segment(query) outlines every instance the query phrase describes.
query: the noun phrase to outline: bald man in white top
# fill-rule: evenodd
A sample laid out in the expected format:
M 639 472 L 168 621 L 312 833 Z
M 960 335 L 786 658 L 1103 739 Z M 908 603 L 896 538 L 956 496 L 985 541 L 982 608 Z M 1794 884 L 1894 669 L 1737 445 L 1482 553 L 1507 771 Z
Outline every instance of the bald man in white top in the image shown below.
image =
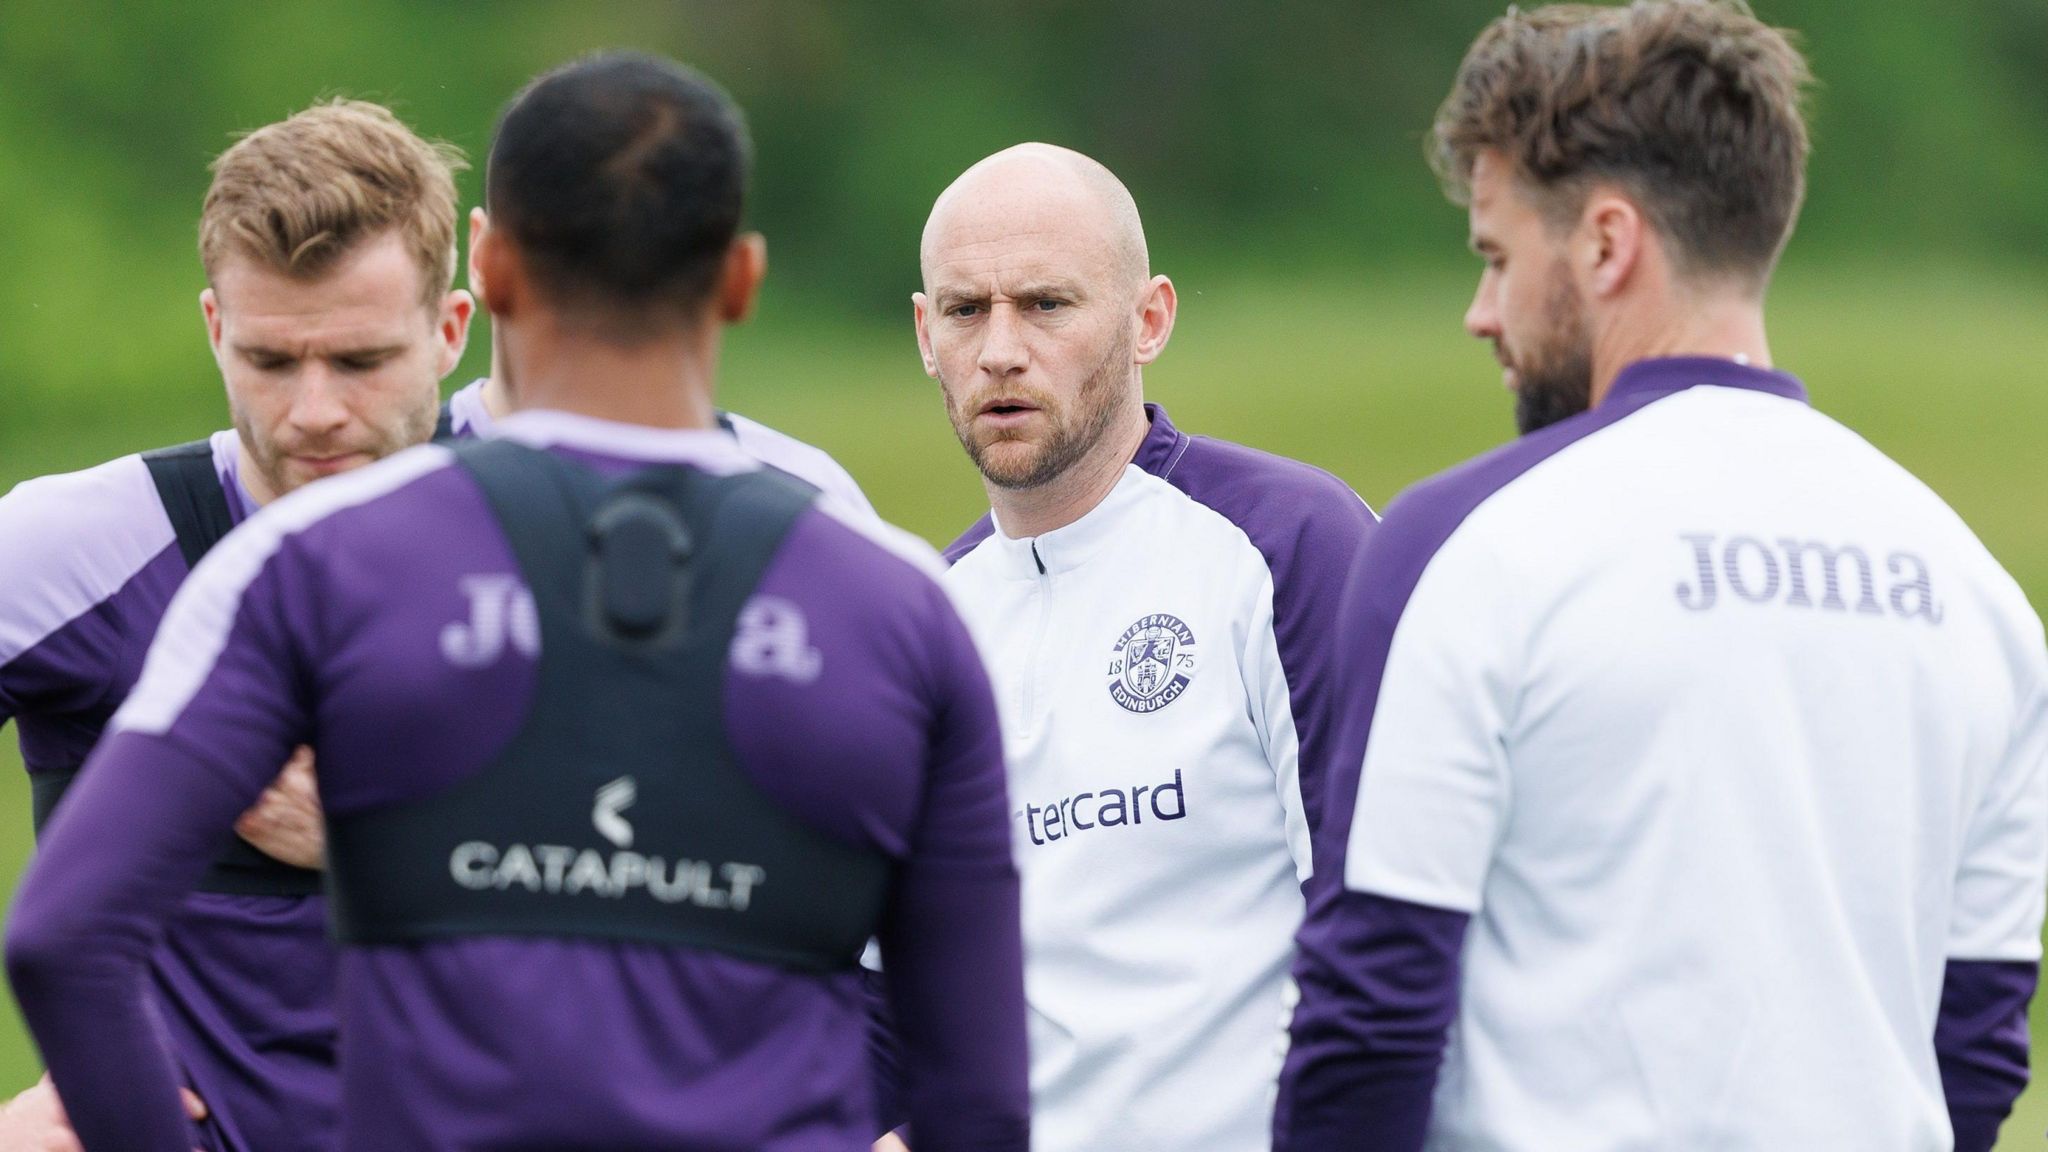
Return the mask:
M 938 199 L 922 239 L 923 290 L 913 297 L 920 353 L 989 496 L 992 512 L 949 549 L 948 587 L 985 649 L 1004 722 L 1016 852 L 1023 880 L 1035 1146 L 1041 1152 L 1093 1149 L 1264 1150 L 1282 1050 L 1292 932 L 1302 914 L 1331 711 L 1322 686 L 1332 640 L 1327 624 L 1348 561 L 1375 524 L 1371 511 L 1341 480 L 1295 461 L 1180 431 L 1143 396 L 1142 369 L 1162 354 L 1175 322 L 1175 285 L 1151 271 L 1139 210 L 1123 184 L 1100 163 L 1067 149 L 1029 143 L 974 165 Z

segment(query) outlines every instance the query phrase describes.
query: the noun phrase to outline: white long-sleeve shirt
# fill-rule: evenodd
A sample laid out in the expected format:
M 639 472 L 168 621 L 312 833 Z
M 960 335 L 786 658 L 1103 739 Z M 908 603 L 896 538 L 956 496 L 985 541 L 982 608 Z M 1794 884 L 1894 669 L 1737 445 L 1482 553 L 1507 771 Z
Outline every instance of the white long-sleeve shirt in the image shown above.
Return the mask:
M 1023 905 L 1032 1064 L 1034 1147 L 1040 1152 L 1245 1152 L 1267 1149 L 1275 1078 L 1283 1057 L 1292 935 L 1302 915 L 1331 709 L 1322 680 L 1332 647 L 1331 614 L 1349 560 L 1375 523 L 1369 508 L 1336 478 L 1293 461 L 1181 432 L 1154 406 L 1149 434 L 1112 493 L 1077 522 L 1034 538 L 1010 538 L 988 519 L 949 550 L 948 587 L 985 651 L 1004 726 Z
M 2024 1009 L 2036 977 L 2048 867 L 2048 664 L 2041 625 L 2019 588 L 1937 495 L 1852 432 L 1810 408 L 1795 378 L 1717 359 L 1673 358 L 1629 366 L 1597 408 L 1416 487 L 1395 501 L 1360 566 L 1343 615 L 1354 647 L 1342 677 L 1359 688 L 1332 775 L 1329 839 L 1344 853 L 1301 934 L 1303 996 L 1281 1109 L 1294 1128 L 1288 1152 L 1407 1148 L 1603 1152 L 1648 1148 L 1946 1150 L 1985 1149 L 2025 1075 Z

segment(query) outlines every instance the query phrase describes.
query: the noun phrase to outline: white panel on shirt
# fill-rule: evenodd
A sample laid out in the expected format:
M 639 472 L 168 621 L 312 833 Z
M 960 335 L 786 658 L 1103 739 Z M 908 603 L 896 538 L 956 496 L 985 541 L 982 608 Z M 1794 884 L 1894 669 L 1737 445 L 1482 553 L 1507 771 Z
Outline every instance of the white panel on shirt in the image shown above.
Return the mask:
M 362 469 L 303 487 L 275 501 L 216 545 L 173 597 L 148 654 L 136 688 L 114 716 L 109 729 L 159 734 L 169 731 L 204 684 L 224 650 L 245 592 L 289 537 L 342 510 L 373 501 L 453 462 L 452 453 L 438 445 L 420 445 Z
M 0 666 L 7 663 L 113 595 L 156 556 L 174 543 L 176 537 L 142 458 L 131 454 L 79 472 L 27 480 L 0 499 L 0 586 L 7 598 L 6 611 L 0 611 Z
M 872 517 L 877 513 L 853 477 L 827 452 L 737 413 L 727 413 L 734 439 L 753 458 L 803 480 L 839 502 L 848 511 Z M 493 434 L 495 421 L 483 402 L 485 379 L 476 380 L 458 390 L 448 400 L 456 436 L 480 437 Z
M 1890 1147 L 1904 1131 L 1937 1148 L 1948 1126 L 1931 1043 L 1946 958 L 2038 958 L 2046 870 L 2042 629 L 2015 585 L 1939 498 L 1855 435 L 1796 401 L 1732 388 L 1698 387 L 1661 400 L 1541 462 L 1476 508 L 1429 562 L 1397 626 L 1381 686 L 1347 852 L 1347 887 L 1478 914 L 1463 955 L 1463 1003 L 1439 1090 L 1435 1147 L 1464 1147 L 1476 1132 L 1520 1134 L 1513 1148 Z M 1839 604 L 1824 603 L 1825 560 L 1788 542 L 1860 547 L 1871 558 L 1873 593 L 1865 603 L 1854 558 L 1841 559 Z M 1714 571 L 1710 602 L 1691 536 L 1707 549 Z M 1875 1098 L 1886 1106 L 1849 1114 L 1828 1102 Z M 1808 604 L 1792 601 L 1795 550 Z M 1938 622 L 1913 580 L 1925 569 Z
M 1288 975 L 1309 858 L 1297 776 L 1297 736 L 1272 628 L 1272 578 L 1262 555 L 1235 523 L 1133 465 L 1106 500 L 1078 523 L 1037 538 L 1050 572 L 1040 576 L 1024 542 L 993 535 L 952 567 L 945 580 L 984 653 L 1002 714 L 1022 893 L 1032 1060 L 1034 1146 L 1041 1152 L 1155 1148 L 1233 1151 L 1268 1148 L 1273 1088 L 1283 1050 Z M 1114 647 L 1131 626 L 1154 615 L 1171 616 L 1194 637 L 1192 674 L 1177 698 L 1152 712 L 1131 711 L 1112 696 Z M 1068 800 L 1056 841 L 1026 810 Z M 1126 824 L 1104 827 L 1107 789 L 1122 793 Z

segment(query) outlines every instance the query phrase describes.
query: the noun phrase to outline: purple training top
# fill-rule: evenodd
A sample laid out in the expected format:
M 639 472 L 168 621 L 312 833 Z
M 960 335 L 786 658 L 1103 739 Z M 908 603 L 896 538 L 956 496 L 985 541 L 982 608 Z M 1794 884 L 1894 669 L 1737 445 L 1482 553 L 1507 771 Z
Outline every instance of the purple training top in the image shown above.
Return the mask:
M 480 772 L 515 736 L 537 683 L 533 638 L 507 623 L 520 580 L 508 546 L 475 483 L 432 445 L 281 499 L 214 550 L 173 604 L 140 684 L 50 827 L 9 926 L 8 959 L 30 1023 L 88 1147 L 184 1150 L 191 1139 L 137 982 L 152 933 L 295 743 L 316 747 L 324 806 L 338 817 L 430 795 Z M 767 570 L 748 610 L 771 636 L 738 634 L 724 691 L 725 721 L 740 767 L 802 821 L 896 861 L 890 902 L 878 932 L 907 1055 L 910 1107 L 924 1149 L 1025 1149 L 1028 1135 L 1018 898 L 994 705 L 976 652 L 934 578 L 935 560 L 824 501 L 801 515 Z M 801 974 L 708 951 L 577 939 L 481 937 L 344 950 L 339 965 L 345 1148 L 546 1148 L 865 1149 L 874 1129 L 859 973 Z M 759 467 L 726 435 L 627 426 L 535 411 L 503 422 L 502 433 L 613 471 L 663 461 L 723 473 Z M 803 660 L 759 659 L 759 646 L 803 646 Z
M 0 688 L 0 723 L 15 719 L 24 761 L 31 775 L 78 770 L 135 683 L 158 622 L 188 570 L 153 482 L 141 458 L 132 454 L 83 472 L 27 481 L 0 501 Z M 218 1152 L 319 1150 L 333 1147 L 338 1124 L 332 951 L 326 940 L 324 898 L 193 893 L 186 898 L 149 957 L 148 996 L 183 1077 L 210 1105 L 201 1141 Z M 248 516 L 254 504 L 237 479 L 237 436 L 225 430 L 211 437 L 215 464 L 236 522 Z

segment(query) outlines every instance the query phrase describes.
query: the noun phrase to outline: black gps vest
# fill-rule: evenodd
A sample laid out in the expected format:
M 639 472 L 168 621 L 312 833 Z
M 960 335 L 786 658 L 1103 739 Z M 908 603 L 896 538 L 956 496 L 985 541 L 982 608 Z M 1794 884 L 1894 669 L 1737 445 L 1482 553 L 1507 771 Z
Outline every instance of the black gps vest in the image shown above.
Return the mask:
M 147 451 L 141 454 L 171 525 L 188 573 L 235 525 L 214 461 L 210 439 L 199 441 Z M 244 895 L 311 896 L 322 891 L 321 872 L 295 867 L 268 856 L 236 836 L 196 885 L 198 891 Z M 77 775 L 78 769 L 31 774 L 32 824 L 38 836 Z M 438 442 L 452 439 L 452 412 L 446 404 L 441 407 L 433 438 Z
M 645 942 L 709 949 L 800 970 L 827 971 L 853 967 L 880 914 L 890 873 L 887 857 L 834 839 L 804 824 L 760 789 L 736 761 L 723 724 L 723 686 L 738 618 L 794 521 L 818 497 L 815 489 L 768 469 L 720 477 L 677 466 L 650 467 L 615 480 L 546 452 L 503 440 L 457 445 L 457 460 L 479 483 L 531 590 L 539 637 L 538 684 L 531 712 L 509 748 L 476 776 L 431 797 L 328 822 L 331 907 L 337 934 L 347 944 L 391 944 L 460 936 L 527 935 Z

